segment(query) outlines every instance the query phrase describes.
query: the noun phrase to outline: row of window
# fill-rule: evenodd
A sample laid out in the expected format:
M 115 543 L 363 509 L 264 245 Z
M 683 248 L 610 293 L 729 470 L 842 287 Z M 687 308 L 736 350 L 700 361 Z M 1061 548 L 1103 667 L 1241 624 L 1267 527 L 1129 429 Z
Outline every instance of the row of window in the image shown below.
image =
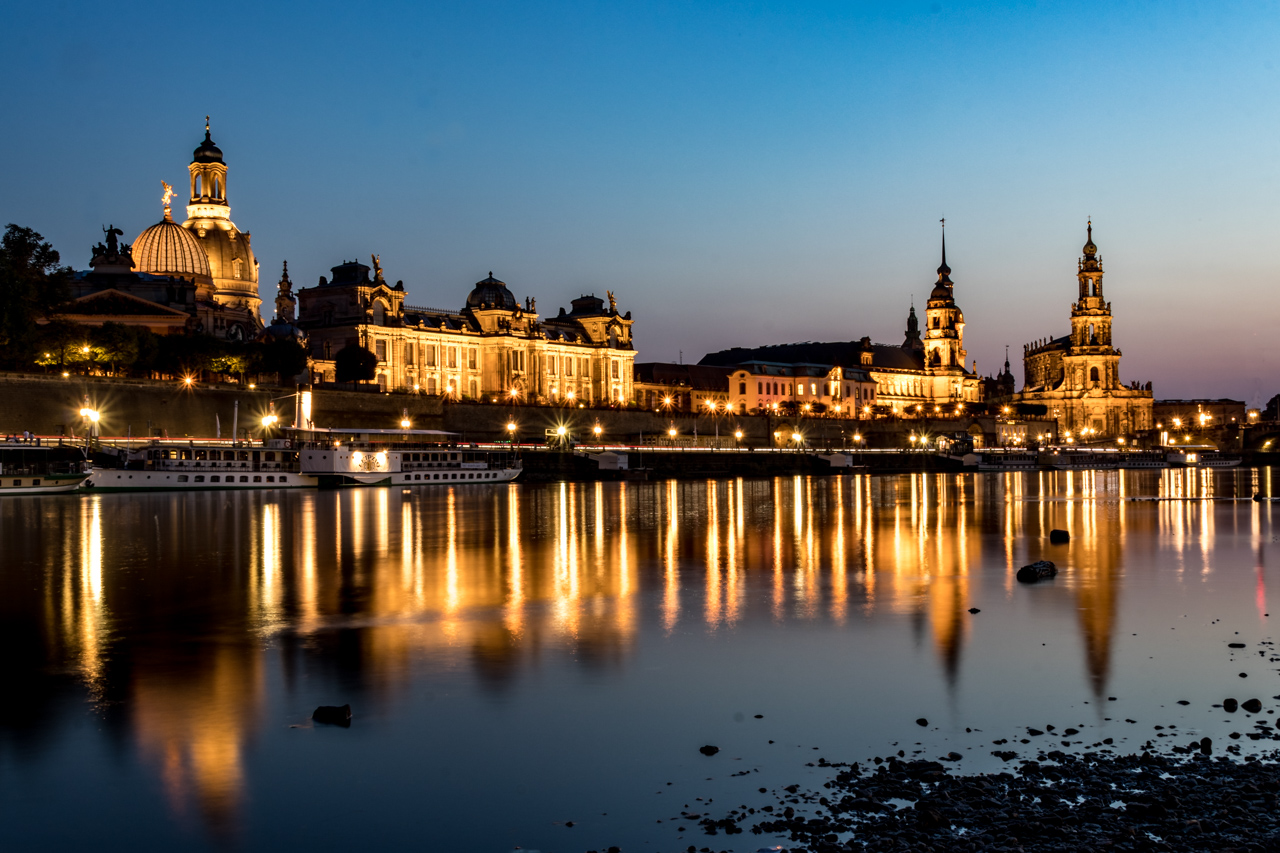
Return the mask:
M 18 487 L 22 486 L 22 480 L 18 479 L 12 480 L 12 487 Z M 41 479 L 34 479 L 31 484 L 33 487 L 41 485 Z
M 177 482 L 189 482 L 202 483 L 206 481 L 205 475 L 196 475 L 190 481 L 188 475 L 177 475 Z M 218 475 L 213 475 L 208 477 L 208 482 L 213 483 L 223 482 L 222 478 Z M 234 483 L 238 481 L 234 475 L 226 475 L 225 482 L 230 483 Z M 246 475 L 240 475 L 238 482 L 242 483 L 246 483 L 250 482 L 250 477 Z M 263 475 L 254 475 L 251 481 L 255 483 L 259 483 L 263 482 Z M 276 482 L 276 477 L 273 475 L 265 475 L 265 482 L 272 483 Z M 287 477 L 282 474 L 279 478 L 279 482 L 287 482 Z
M 792 394 L 792 384 L 785 382 L 769 382 L 757 381 L 757 394 L 775 396 Z M 844 385 L 844 398 L 862 399 L 864 396 L 869 399 L 872 395 L 860 386 Z M 834 396 L 839 393 L 840 384 L 832 381 L 825 390 L 827 396 Z M 817 383 L 810 382 L 807 387 L 809 396 L 818 396 Z M 796 396 L 802 396 L 806 395 L 806 384 L 802 382 L 796 385 Z M 739 395 L 747 395 L 747 385 L 746 381 L 739 381 Z
M 148 458 L 155 460 L 193 460 L 224 461 L 250 461 L 250 451 L 191 449 L 160 449 L 148 451 Z M 272 462 L 276 461 L 277 451 L 265 451 L 260 453 L 263 461 Z M 280 453 L 280 460 L 285 459 L 284 454 Z M 260 451 L 254 451 L 255 455 Z
M 470 472 L 434 474 L 416 474 L 403 476 L 403 482 L 420 481 L 461 480 L 485 480 L 498 479 L 500 476 L 499 472 L 486 472 Z

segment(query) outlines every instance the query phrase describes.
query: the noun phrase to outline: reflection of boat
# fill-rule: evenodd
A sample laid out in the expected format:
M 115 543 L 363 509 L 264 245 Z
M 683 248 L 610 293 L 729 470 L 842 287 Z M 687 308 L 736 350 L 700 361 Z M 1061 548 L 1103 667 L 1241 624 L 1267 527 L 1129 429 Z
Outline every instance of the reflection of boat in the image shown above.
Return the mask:
M 455 444 L 446 440 L 451 434 L 432 430 L 330 429 L 295 430 L 302 475 L 314 478 L 322 486 L 488 484 L 512 481 L 520 474 L 521 464 L 506 447 L 483 447 L 472 444 Z
M 80 448 L 65 444 L 48 444 L 38 439 L 21 439 L 0 442 L 0 495 L 30 495 L 69 492 L 75 490 L 89 475 L 84 454 Z
M 1050 466 L 1062 470 L 1105 470 L 1116 469 L 1119 465 L 1120 460 L 1117 452 L 1102 450 L 1057 450 L 1049 458 Z
M 276 440 L 256 443 L 215 439 L 198 441 L 159 440 L 127 454 L 124 469 L 95 468 L 85 488 L 103 491 L 268 489 L 313 487 L 317 485 L 315 478 L 300 473 L 297 452 L 287 440 Z

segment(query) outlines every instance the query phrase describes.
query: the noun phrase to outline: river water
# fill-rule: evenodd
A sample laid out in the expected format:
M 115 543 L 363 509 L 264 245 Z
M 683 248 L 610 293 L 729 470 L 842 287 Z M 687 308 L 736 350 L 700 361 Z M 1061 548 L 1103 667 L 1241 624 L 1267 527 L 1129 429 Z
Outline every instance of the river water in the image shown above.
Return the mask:
M 686 815 L 775 802 L 757 789 L 797 783 L 817 788 L 831 771 L 815 764 L 903 753 L 932 759 L 955 751 L 958 773 L 1003 768 L 992 749 L 1087 749 L 1109 737 L 1121 751 L 1208 735 L 1247 754 L 1259 744 L 1225 737 L 1252 724 L 1211 706 L 1226 697 L 1263 699 L 1265 720 L 1280 686 L 1270 647 L 1274 505 L 1247 499 L 1274 493 L 1270 469 L 887 476 L 278 492 L 116 494 L 5 499 L 0 506 L 0 844 L 7 849 L 415 849 L 461 851 L 685 850 L 687 846 L 754 851 L 770 839 L 749 835 L 708 839 Z M 1062 569 L 1056 580 L 1027 587 L 1014 581 L 1016 568 L 1043 557 Z M 352 705 L 350 729 L 310 723 L 316 705 Z M 1025 726 L 1056 729 L 1024 746 Z M 1069 545 L 1049 544 L 1051 528 L 1069 530 Z M 1082 734 L 1052 742 L 1068 726 Z

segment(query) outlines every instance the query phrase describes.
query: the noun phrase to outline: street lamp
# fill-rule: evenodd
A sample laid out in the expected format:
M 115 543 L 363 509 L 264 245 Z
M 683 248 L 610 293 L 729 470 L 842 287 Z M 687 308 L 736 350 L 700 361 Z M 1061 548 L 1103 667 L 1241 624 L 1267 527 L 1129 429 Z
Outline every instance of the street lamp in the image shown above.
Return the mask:
M 596 439 L 599 440 L 602 434 L 603 430 L 602 426 L 597 422 L 593 428 L 593 432 Z

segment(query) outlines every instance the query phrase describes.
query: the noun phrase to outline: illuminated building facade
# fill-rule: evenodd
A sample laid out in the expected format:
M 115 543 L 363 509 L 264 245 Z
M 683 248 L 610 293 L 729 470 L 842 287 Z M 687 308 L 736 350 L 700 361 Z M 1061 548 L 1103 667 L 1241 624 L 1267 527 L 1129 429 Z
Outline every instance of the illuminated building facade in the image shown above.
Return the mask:
M 461 311 L 406 306 L 404 283 L 387 284 L 376 255 L 373 268 L 351 260 L 331 269 L 332 278 L 321 277 L 317 286 L 298 290 L 299 326 L 309 338 L 316 382 L 336 382 L 336 355 L 346 346 L 361 346 L 377 356 L 375 381 L 384 390 L 415 391 L 457 398 L 497 398 L 532 402 L 627 403 L 633 399 L 633 347 L 630 312 L 620 315 L 611 291 L 608 304 L 591 294 L 572 300 L 571 310 L 543 320 L 531 298 L 520 305 L 505 283 L 491 276 L 475 284 Z
M 1113 346 L 1111 304 L 1104 299 L 1102 262 L 1092 238 L 1090 221 L 1087 240 L 1078 267 L 1079 297 L 1072 305 L 1070 335 L 1028 344 L 1024 349 L 1024 389 L 1009 399 L 1015 402 L 1043 404 L 1057 422 L 1061 433 L 1099 437 L 1115 437 L 1151 429 L 1153 424 L 1153 397 L 1150 382 L 1144 388 L 1135 382 L 1127 386 L 1121 383 L 1119 372 L 1121 351 Z
M 849 379 L 850 392 L 838 400 L 834 397 L 820 402 L 845 405 L 854 402 L 854 390 L 862 391 L 858 401 L 865 406 L 868 394 L 875 404 L 905 413 L 982 400 L 984 385 L 978 374 L 965 367 L 964 317 L 954 298 L 954 286 L 945 257 L 945 237 L 942 246 L 942 261 L 926 307 L 926 325 L 922 336 L 914 306 L 909 311 L 904 342 L 901 346 L 873 344 L 869 337 L 847 342 L 801 343 L 725 350 L 704 356 L 700 364 L 731 366 L 764 363 L 798 368 L 819 365 L 853 371 Z M 776 393 L 771 392 L 766 401 L 769 406 L 795 392 Z M 845 378 L 833 376 L 824 378 L 829 382 L 838 382 L 843 393 Z M 875 388 L 868 393 L 862 383 L 869 380 Z M 806 378 L 807 385 L 816 384 L 812 378 Z M 733 395 L 735 400 L 748 395 Z M 766 400 L 762 393 L 756 399 Z
M 868 408 L 876 403 L 876 384 L 866 369 L 810 364 L 778 364 L 763 362 L 749 362 L 738 366 L 729 376 L 730 398 L 738 410 L 745 412 L 761 412 L 808 407 L 821 413 L 854 417 L 870 416 Z
M 139 273 L 186 279 L 194 283 L 196 290 L 194 307 L 195 331 L 234 341 L 249 340 L 264 328 L 259 315 L 258 265 L 248 232 L 240 231 L 230 217 L 227 187 L 227 167 L 221 150 L 212 141 L 207 121 L 204 141 L 195 149 L 189 168 L 190 194 L 186 220 L 180 225 L 172 219 L 170 201 L 174 189 L 165 183 L 163 220 L 145 229 L 132 244 L 132 259 Z

